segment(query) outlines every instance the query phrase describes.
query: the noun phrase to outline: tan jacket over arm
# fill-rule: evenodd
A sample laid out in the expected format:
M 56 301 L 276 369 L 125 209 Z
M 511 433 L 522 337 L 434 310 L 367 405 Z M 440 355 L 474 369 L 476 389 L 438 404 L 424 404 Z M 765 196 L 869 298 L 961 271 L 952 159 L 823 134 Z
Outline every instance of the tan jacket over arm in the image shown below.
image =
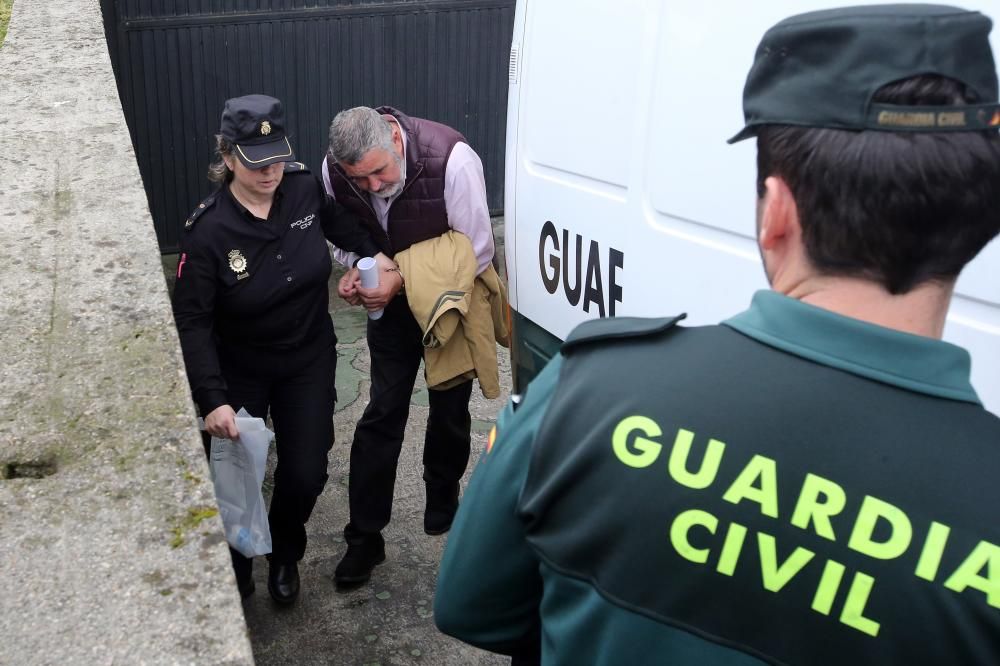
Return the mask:
M 406 297 L 412 312 L 422 331 L 425 350 L 425 375 L 429 389 L 443 390 L 474 377 L 478 377 L 483 395 L 488 398 L 498 397 L 500 392 L 496 345 L 509 346 L 509 334 L 506 318 L 507 301 L 505 288 L 492 264 L 476 277 L 477 261 L 470 240 L 460 232 L 451 231 L 441 236 L 416 244 L 394 256 L 405 279 Z

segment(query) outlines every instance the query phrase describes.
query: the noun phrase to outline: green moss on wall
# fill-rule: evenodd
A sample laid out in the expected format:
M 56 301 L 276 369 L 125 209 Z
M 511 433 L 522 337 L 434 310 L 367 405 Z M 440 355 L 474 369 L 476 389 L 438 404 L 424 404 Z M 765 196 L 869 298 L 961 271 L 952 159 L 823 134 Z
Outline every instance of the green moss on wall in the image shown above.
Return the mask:
M 218 515 L 218 510 L 212 507 L 199 507 L 189 509 L 186 515 L 175 520 L 171 532 L 170 546 L 174 548 L 178 548 L 184 545 L 190 532 L 198 528 L 202 521 Z
M 14 0 L 0 0 L 0 47 L 2 45 L 6 35 L 7 29 L 11 14 L 11 8 Z

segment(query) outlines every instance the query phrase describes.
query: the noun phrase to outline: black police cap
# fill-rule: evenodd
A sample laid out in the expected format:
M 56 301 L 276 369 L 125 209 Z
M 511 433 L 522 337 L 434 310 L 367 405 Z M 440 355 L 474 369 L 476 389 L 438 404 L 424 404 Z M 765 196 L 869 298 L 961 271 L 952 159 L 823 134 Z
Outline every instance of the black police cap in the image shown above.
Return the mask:
M 913 131 L 979 131 L 1000 127 L 997 74 L 988 38 L 993 22 L 981 13 L 942 5 L 896 4 L 843 8 L 806 13 L 783 20 L 767 31 L 759 44 L 744 90 L 743 101 L 746 126 L 728 142 L 732 143 L 754 136 L 759 126 L 772 124 L 856 130 Z M 984 103 L 964 106 L 901 106 L 872 103 L 874 92 L 887 84 L 927 73 L 958 80 L 976 92 Z
M 281 101 L 270 96 L 255 94 L 230 99 L 226 101 L 221 118 L 220 134 L 235 145 L 235 153 L 247 169 L 259 169 L 277 162 L 295 161 L 295 156 L 286 134 L 285 119 Z

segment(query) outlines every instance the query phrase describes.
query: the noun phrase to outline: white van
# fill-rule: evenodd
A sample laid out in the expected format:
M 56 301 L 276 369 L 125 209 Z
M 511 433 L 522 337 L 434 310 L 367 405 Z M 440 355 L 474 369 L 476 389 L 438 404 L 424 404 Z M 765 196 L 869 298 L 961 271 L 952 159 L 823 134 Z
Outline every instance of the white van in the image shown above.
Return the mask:
M 789 15 L 857 1 L 773 0 L 763 3 L 645 0 L 518 0 L 510 61 L 506 169 L 505 230 L 506 258 L 515 337 L 512 347 L 516 391 L 521 391 L 575 325 L 588 318 L 617 315 L 662 316 L 688 312 L 688 325 L 713 324 L 748 307 L 753 291 L 767 287 L 754 241 L 755 179 L 755 141 L 727 145 L 725 141 L 742 127 L 742 88 L 757 44 L 767 28 Z M 973 358 L 972 381 L 988 409 L 1000 414 L 1000 242 L 994 241 L 961 275 L 944 337 L 970 350 Z M 1000 20 L 1000 0 L 961 3 Z M 992 34 L 994 52 L 1000 54 L 1000 36 Z

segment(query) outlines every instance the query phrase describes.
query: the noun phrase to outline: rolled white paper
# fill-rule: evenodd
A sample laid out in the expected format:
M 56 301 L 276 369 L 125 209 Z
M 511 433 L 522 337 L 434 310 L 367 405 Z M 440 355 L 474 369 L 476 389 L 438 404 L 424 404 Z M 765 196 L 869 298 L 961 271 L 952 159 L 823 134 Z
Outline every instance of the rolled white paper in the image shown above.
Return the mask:
M 379 271 L 374 258 L 370 257 L 364 257 L 358 261 L 357 266 L 359 270 L 362 288 L 370 289 L 375 288 L 379 286 Z M 383 309 L 368 312 L 368 317 L 373 320 L 377 320 L 383 315 Z

